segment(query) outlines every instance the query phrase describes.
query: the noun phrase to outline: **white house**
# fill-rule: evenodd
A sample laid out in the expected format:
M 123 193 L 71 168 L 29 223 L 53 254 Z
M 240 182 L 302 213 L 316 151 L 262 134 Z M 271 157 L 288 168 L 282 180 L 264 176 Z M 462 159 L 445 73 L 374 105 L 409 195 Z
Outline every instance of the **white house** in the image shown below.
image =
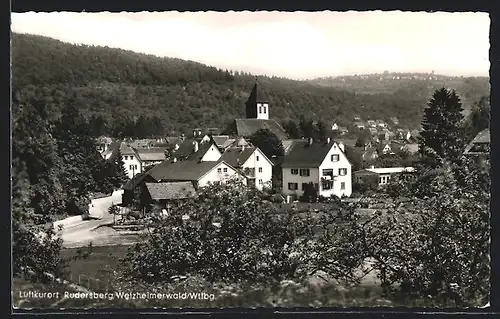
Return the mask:
M 141 173 L 143 166 L 139 156 L 136 151 L 132 148 L 125 142 L 121 142 L 113 148 L 112 153 L 105 157 L 105 158 L 109 160 L 113 160 L 116 156 L 121 155 L 124 166 L 127 176 L 131 179 L 136 175 Z
M 378 185 L 381 186 L 387 184 L 392 177 L 396 175 L 404 176 L 405 178 L 410 179 L 414 178 L 413 174 L 416 170 L 412 167 L 398 167 L 380 168 L 376 168 L 372 166 L 371 168 L 361 170 L 354 172 L 354 176 L 355 180 L 359 183 L 366 181 L 368 177 L 376 177 L 378 181 Z
M 224 161 L 202 161 L 190 159 L 191 160 L 175 161 L 166 161 L 152 168 L 152 169 L 146 173 L 153 178 L 157 182 L 175 182 L 188 181 L 192 182 L 196 189 L 200 187 L 204 187 L 216 183 L 223 183 L 232 179 L 239 179 L 246 185 L 246 178 L 239 173 L 236 169 Z
M 339 125 L 338 127 L 337 123 L 333 123 L 331 127 L 332 132 L 333 131 L 335 131 L 339 130 Z
M 317 190 L 319 196 L 329 197 L 335 195 L 339 197 L 346 196 L 350 196 L 352 191 L 351 172 L 351 164 L 344 153 L 344 144 L 328 140 L 325 142 L 315 142 L 311 139 L 306 140 L 304 139 L 295 141 L 291 149 L 284 159 L 282 166 L 282 190 L 284 195 L 296 198 L 301 196 L 309 183 L 312 183 Z
M 247 178 L 248 185 L 256 187 L 258 189 L 262 190 L 265 186 L 270 187 L 272 182 L 272 172 L 273 164 L 271 160 L 267 158 L 259 148 L 255 147 L 242 146 L 236 147 L 230 147 L 223 153 L 221 159 L 237 169 Z

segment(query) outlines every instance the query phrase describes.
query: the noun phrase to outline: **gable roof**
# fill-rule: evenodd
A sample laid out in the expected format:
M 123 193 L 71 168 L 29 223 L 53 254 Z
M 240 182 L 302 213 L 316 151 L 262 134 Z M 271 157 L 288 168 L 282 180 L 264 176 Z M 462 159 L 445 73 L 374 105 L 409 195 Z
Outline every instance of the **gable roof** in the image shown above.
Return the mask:
M 173 152 L 176 157 L 192 159 L 198 159 L 202 158 L 212 145 L 216 144 L 212 141 L 206 142 L 202 141 L 202 137 L 198 138 L 190 138 L 186 139 L 180 144 L 178 149 Z M 198 142 L 198 151 L 194 153 L 194 142 Z
M 139 157 L 142 161 L 162 161 L 166 159 L 165 153 L 166 149 L 164 148 L 159 147 L 155 147 L 153 148 L 143 149 L 139 149 L 138 148 L 137 153 Z
M 165 161 L 159 164 L 154 167 L 149 171 L 149 175 L 158 181 L 166 180 L 181 181 L 197 181 L 207 173 L 222 162 L 220 161 L 201 162 L 194 160 L 185 160 L 183 161 L 172 162 L 170 161 Z
M 229 135 L 212 135 L 211 137 L 212 139 L 218 147 L 223 147 L 224 143 L 228 140 L 230 139 Z
M 477 134 L 475 138 L 474 138 L 472 142 L 475 143 L 490 143 L 491 139 L 490 138 L 490 131 L 489 129 L 485 129 Z
M 257 149 L 254 147 L 245 147 L 242 151 L 242 147 L 229 147 L 222 155 L 221 160 L 224 161 L 230 165 L 234 167 L 237 167 L 244 164 L 247 160 L 254 152 Z
M 133 178 L 128 180 L 122 188 L 122 189 L 127 190 L 131 190 L 137 186 L 139 184 L 145 179 L 149 176 L 149 171 L 144 171 L 142 172 L 137 174 L 133 176 Z
M 266 129 L 274 133 L 280 140 L 284 140 L 288 137 L 286 132 L 275 120 L 271 119 L 267 120 L 261 119 L 236 119 L 235 122 L 236 131 L 237 135 L 241 136 L 246 137 L 250 136 L 256 132 L 261 129 Z
M 153 200 L 162 200 L 183 199 L 195 196 L 196 192 L 195 188 L 193 187 L 193 183 L 189 181 L 190 182 L 174 182 L 152 183 L 145 183 L 146 188 L 148 192 Z
M 336 142 L 332 140 L 330 143 L 320 142 L 314 142 L 310 145 L 308 139 L 302 139 L 298 140 L 295 140 L 290 151 L 284 158 L 283 162 L 282 167 L 319 167 L 328 153 L 329 151 Z
M 469 144 L 466 148 L 465 151 L 466 154 L 474 154 L 476 153 L 481 154 L 485 154 L 489 153 L 488 148 L 487 148 L 491 142 L 490 134 L 490 130 L 489 129 L 485 129 L 477 134 L 476 136 Z M 484 145 L 488 146 L 485 148 L 482 146 Z

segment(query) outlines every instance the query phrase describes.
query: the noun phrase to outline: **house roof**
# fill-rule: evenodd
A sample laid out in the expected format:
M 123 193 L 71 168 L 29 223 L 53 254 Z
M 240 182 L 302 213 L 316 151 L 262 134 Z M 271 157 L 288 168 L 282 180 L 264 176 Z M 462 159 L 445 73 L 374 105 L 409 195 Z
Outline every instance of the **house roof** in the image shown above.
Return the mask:
M 490 143 L 490 131 L 489 129 L 485 129 L 477 134 L 475 138 L 474 138 L 472 142 L 475 143 Z
M 157 143 L 158 142 L 154 139 L 138 139 L 140 140 L 135 140 L 131 141 L 128 145 L 133 148 L 142 148 L 151 147 L 152 145 Z
M 353 124 L 358 127 L 365 126 L 365 123 L 358 121 Z
M 169 161 L 165 161 L 159 164 L 154 167 L 149 171 L 149 175 L 158 181 L 166 180 L 181 181 L 196 181 L 198 180 L 211 170 L 218 165 L 222 161 L 210 161 L 202 162 L 195 160 L 185 160 L 173 162 Z
M 376 148 L 370 147 L 371 148 L 367 148 L 362 154 L 362 158 L 364 159 L 367 158 L 370 158 L 374 156 L 378 156 L 378 152 Z
M 367 171 L 372 172 L 378 174 L 389 174 L 394 173 L 409 172 L 413 172 L 416 170 L 412 167 L 391 167 L 387 168 L 374 168 L 364 169 Z
M 126 142 L 122 141 L 119 141 L 112 143 L 109 148 L 109 150 L 111 153 L 111 155 L 108 160 L 114 160 L 118 154 L 118 149 L 123 157 L 123 155 L 137 155 L 136 151 L 127 144 Z
M 189 181 L 190 182 L 174 182 L 152 183 L 146 183 L 146 188 L 148 192 L 153 200 L 161 200 L 184 199 L 190 197 L 196 196 L 196 191 L 193 186 L 193 183 Z
M 179 146 L 179 148 L 174 152 L 175 156 L 196 159 L 203 157 L 208 150 L 213 144 L 212 142 L 206 142 L 202 140 L 202 136 L 198 138 L 188 138 L 183 141 Z M 198 142 L 198 150 L 195 154 L 194 149 L 194 142 Z
M 165 139 L 168 144 L 173 144 L 182 143 L 182 138 L 180 137 L 173 136 L 175 137 L 170 136 L 172 137 L 166 137 Z
M 287 139 L 282 141 L 282 144 L 284 151 L 285 156 L 287 154 L 288 154 L 291 149 L 292 146 L 295 140 L 291 139 Z
M 222 147 L 226 141 L 230 139 L 229 135 L 213 135 L 212 138 L 214 142 L 215 142 L 218 147 Z
M 128 180 L 122 188 L 122 189 L 126 190 L 130 190 L 137 186 L 140 183 L 146 178 L 149 176 L 149 171 L 144 171 L 135 175 L 134 175 L 132 179 Z
M 329 143 L 321 142 L 313 142 L 310 146 L 309 140 L 305 139 L 301 139 L 299 140 L 295 140 L 290 151 L 284 158 L 282 166 L 285 167 L 319 167 L 326 156 L 331 147 L 337 142 L 333 141 Z
M 229 147 L 222 155 L 221 160 L 224 161 L 230 165 L 234 167 L 237 167 L 244 164 L 253 153 L 256 149 L 256 147 L 244 147 L 246 148 L 238 147 Z
M 136 155 L 136 153 L 132 147 L 126 143 L 125 142 L 121 142 L 120 147 L 120 151 L 122 155 Z
M 490 135 L 490 131 L 489 129 L 485 129 L 477 134 L 476 136 L 469 144 L 466 148 L 465 151 L 466 154 L 470 154 L 479 153 L 481 154 L 488 153 L 487 149 L 481 148 L 481 145 L 489 145 L 491 142 Z
M 256 132 L 261 129 L 266 129 L 272 132 L 281 140 L 287 139 L 287 133 L 275 120 L 271 119 L 267 120 L 261 119 L 236 119 L 235 123 L 237 135 L 241 136 L 246 137 L 250 136 Z
M 137 153 L 139 157 L 142 161 L 161 161 L 165 160 L 166 156 L 165 155 L 165 148 L 157 147 L 153 147 L 155 148 L 141 149 L 137 150 Z

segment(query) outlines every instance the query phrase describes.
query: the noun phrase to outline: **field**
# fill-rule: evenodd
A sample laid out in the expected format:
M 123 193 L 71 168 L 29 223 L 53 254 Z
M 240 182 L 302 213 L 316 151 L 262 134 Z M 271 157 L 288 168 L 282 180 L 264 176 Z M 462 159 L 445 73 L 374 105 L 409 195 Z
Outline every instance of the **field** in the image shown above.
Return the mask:
M 92 291 L 103 291 L 112 290 L 112 283 L 111 279 L 115 277 L 112 271 L 116 270 L 120 263 L 119 259 L 125 256 L 130 246 L 97 246 L 91 248 L 91 253 L 87 258 L 72 260 L 69 263 L 69 275 L 68 280 Z M 79 249 L 75 248 L 69 248 L 67 249 L 63 249 L 61 253 L 62 257 L 68 259 L 74 256 L 76 256 Z

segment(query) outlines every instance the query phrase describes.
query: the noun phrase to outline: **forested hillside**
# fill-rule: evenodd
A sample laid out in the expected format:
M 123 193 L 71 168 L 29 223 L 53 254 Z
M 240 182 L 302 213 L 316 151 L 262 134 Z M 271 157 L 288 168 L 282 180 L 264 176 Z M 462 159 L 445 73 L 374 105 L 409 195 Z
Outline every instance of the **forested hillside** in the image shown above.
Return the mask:
M 489 96 L 490 85 L 488 77 L 472 77 L 450 76 L 439 75 L 431 73 L 396 73 L 386 72 L 382 74 L 372 74 L 332 77 L 319 78 L 308 81 L 310 83 L 326 87 L 333 87 L 347 90 L 358 93 L 369 94 L 386 93 L 401 96 L 428 98 L 436 90 L 444 86 L 450 89 L 455 89 L 460 96 L 466 110 L 469 110 L 471 105 L 475 102 L 479 101 L 483 96 Z
M 52 117 L 57 117 L 62 105 L 75 104 L 85 116 L 102 115 L 108 127 L 125 122 L 127 118 L 136 118 L 141 115 L 159 117 L 166 131 L 177 130 L 189 131 L 194 127 L 223 127 L 227 121 L 244 115 L 244 103 L 253 84 L 254 76 L 250 74 L 217 69 L 199 63 L 170 58 L 163 58 L 116 49 L 83 45 L 74 45 L 41 36 L 13 34 L 12 45 L 12 55 L 13 93 L 32 97 L 46 105 Z M 320 119 L 345 123 L 351 121 L 354 114 L 375 118 L 399 117 L 403 123 L 411 127 L 418 126 L 428 96 L 401 96 L 397 94 L 383 94 L 367 95 L 275 77 L 258 77 L 271 102 L 271 117 L 281 120 L 296 119 L 302 114 L 314 120 Z

